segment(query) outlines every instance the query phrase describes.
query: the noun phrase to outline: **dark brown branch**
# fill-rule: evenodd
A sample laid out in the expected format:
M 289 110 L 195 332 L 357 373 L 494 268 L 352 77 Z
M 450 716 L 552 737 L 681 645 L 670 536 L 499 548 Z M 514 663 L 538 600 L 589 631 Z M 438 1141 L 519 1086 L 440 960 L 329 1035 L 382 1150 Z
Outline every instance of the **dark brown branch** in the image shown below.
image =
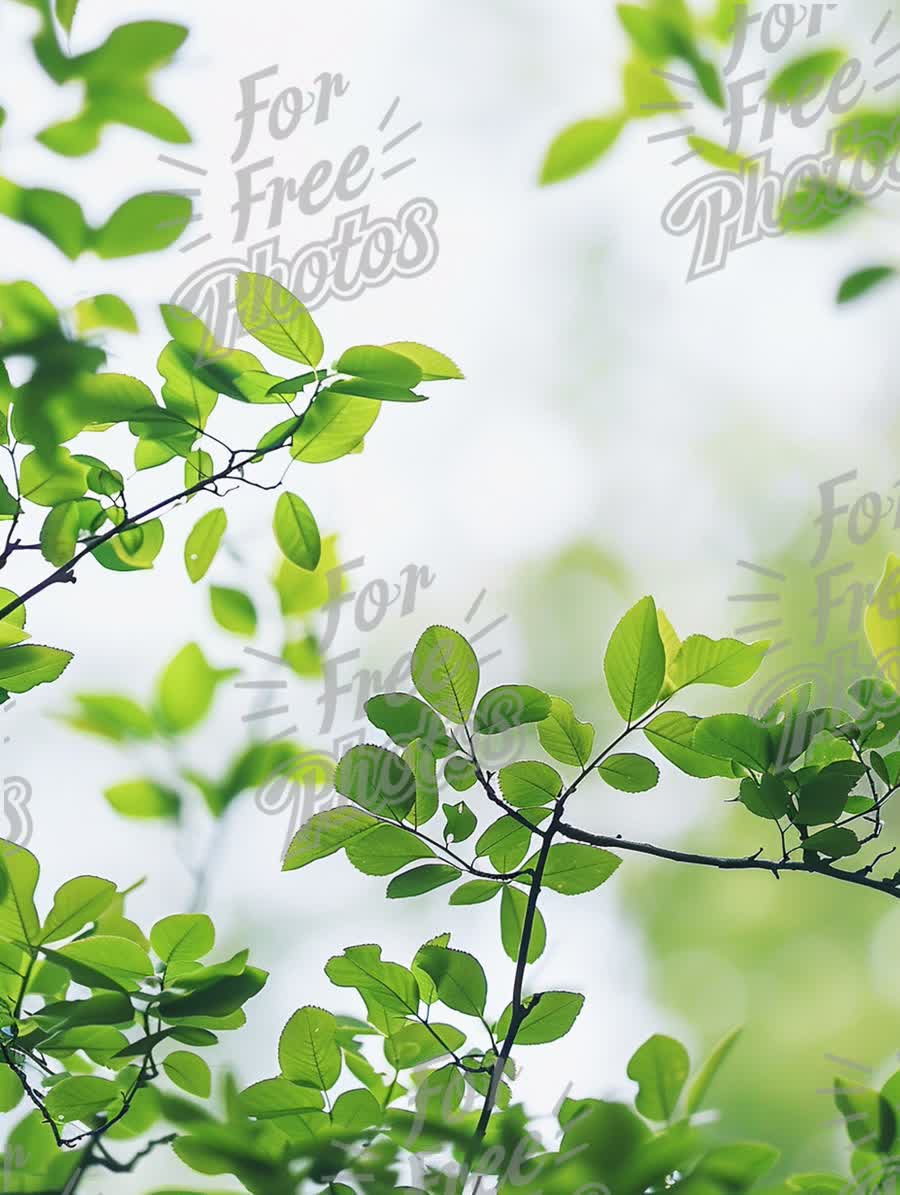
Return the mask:
M 630 841 L 620 837 L 595 834 L 561 821 L 559 828 L 560 834 L 572 840 L 604 848 L 642 854 L 671 861 L 726 870 L 744 870 L 765 871 L 777 877 L 784 872 L 795 872 L 828 877 L 888 894 L 900 898 L 900 883 L 887 879 L 873 879 L 865 867 L 856 871 L 845 871 L 823 860 L 812 862 L 789 860 L 773 860 L 762 858 L 759 854 L 747 857 L 719 857 L 670 849 L 647 843 Z
M 233 477 L 243 481 L 240 471 L 248 464 L 283 448 L 285 444 L 278 444 L 262 450 L 241 450 L 232 452 L 228 464 L 210 477 L 201 479 L 192 485 L 155 503 L 136 514 L 128 517 L 100 536 L 94 537 L 68 561 L 24 593 L 8 603 L 0 611 L 0 622 L 32 598 L 53 584 L 74 580 L 74 568 L 87 556 L 92 554 L 97 548 L 121 535 L 124 531 L 138 526 L 165 508 L 215 486 L 217 482 Z M 297 416 L 298 429 L 305 416 Z M 238 459 L 241 451 L 247 454 L 244 459 Z
M 93 1157 L 89 1164 L 102 1167 L 114 1173 L 127 1173 L 133 1171 L 137 1164 L 159 1146 L 171 1144 L 177 1137 L 177 1133 L 173 1133 L 150 1141 L 126 1162 L 120 1162 L 111 1155 L 100 1140 L 96 1140 L 96 1147 L 102 1157 Z

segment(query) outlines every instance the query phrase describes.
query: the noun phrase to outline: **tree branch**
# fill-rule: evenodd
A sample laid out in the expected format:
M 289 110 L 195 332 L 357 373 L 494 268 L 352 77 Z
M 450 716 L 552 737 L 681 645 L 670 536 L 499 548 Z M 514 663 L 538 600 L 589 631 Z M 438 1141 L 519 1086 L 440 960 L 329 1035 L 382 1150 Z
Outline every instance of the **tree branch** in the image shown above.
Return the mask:
M 232 451 L 227 466 L 208 477 L 201 479 L 175 494 L 158 501 L 136 514 L 127 517 L 102 535 L 94 537 L 67 562 L 55 570 L 20 596 L 6 604 L 0 611 L 0 622 L 32 598 L 55 583 L 74 580 L 74 568 L 87 556 L 92 554 L 97 548 L 121 535 L 124 531 L 139 526 L 158 512 L 195 494 L 214 487 L 217 482 L 233 477 L 242 481 L 241 470 L 247 465 L 285 447 L 285 442 L 262 449 L 248 449 Z M 296 428 L 291 429 L 291 434 L 298 430 L 305 417 L 306 411 L 297 417 Z
M 778 878 L 782 872 L 795 872 L 829 877 L 891 895 L 900 899 L 900 881 L 872 879 L 867 867 L 856 871 L 844 871 L 825 861 L 808 862 L 804 861 L 763 859 L 759 854 L 742 858 L 712 856 L 670 849 L 647 843 L 630 841 L 618 836 L 607 836 L 592 833 L 560 821 L 559 832 L 568 839 L 604 848 L 642 854 L 675 862 L 727 870 L 742 870 L 765 871 Z

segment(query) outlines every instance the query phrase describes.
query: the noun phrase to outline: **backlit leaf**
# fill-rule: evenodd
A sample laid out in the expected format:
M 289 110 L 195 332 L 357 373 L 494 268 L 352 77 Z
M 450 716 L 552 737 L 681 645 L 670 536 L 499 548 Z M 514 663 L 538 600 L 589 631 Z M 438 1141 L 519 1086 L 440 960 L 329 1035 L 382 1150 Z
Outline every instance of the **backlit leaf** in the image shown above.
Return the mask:
M 274 352 L 315 369 L 321 360 L 324 350 L 321 334 L 306 307 L 285 288 L 273 279 L 260 274 L 244 272 L 238 275 L 236 286 L 236 298 L 238 315 L 244 327 L 252 336 Z
M 656 607 L 652 597 L 645 597 L 624 616 L 612 633 L 604 659 L 604 669 L 611 698 L 621 717 L 630 725 L 648 711 L 656 701 L 664 682 L 666 667 L 665 652 L 658 626 Z
M 657 1121 L 669 1121 L 673 1116 L 683 1087 L 687 1079 L 690 1067 L 688 1055 L 684 1047 L 673 1038 L 658 1034 L 652 1036 L 634 1053 L 627 1067 L 628 1077 L 636 1081 L 640 1087 L 635 1102 L 638 1111 L 649 1119 Z
M 455 724 L 464 723 L 471 713 L 477 692 L 480 673 L 478 662 L 473 649 L 461 635 L 446 627 L 432 626 L 423 633 L 417 643 L 412 656 L 411 671 L 413 681 L 419 693 L 438 712 Z
M 328 1091 L 338 1080 L 342 1067 L 341 1051 L 336 1042 L 337 1022 L 332 1014 L 316 1007 L 308 1006 L 296 1011 L 288 1021 L 279 1039 L 278 1052 L 279 1063 L 283 1076 L 291 1081 L 311 1086 L 322 1091 Z
M 321 541 L 318 526 L 308 506 L 298 495 L 284 491 L 279 497 L 275 511 L 273 526 L 276 540 L 284 555 L 297 567 L 308 570 L 315 570 L 321 558 Z
M 559 697 L 552 697 L 551 702 L 551 713 L 537 728 L 540 742 L 545 751 L 559 762 L 584 769 L 589 763 L 594 739 L 594 729 L 591 724 L 580 722 L 574 714 L 571 704 Z

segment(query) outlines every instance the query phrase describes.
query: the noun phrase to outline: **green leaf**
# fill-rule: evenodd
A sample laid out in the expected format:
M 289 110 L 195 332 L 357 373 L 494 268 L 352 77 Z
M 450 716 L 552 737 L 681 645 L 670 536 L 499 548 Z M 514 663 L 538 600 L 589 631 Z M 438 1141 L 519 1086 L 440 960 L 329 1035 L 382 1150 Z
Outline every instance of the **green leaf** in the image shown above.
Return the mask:
M 359 1132 L 377 1125 L 382 1119 L 383 1109 L 370 1091 L 363 1089 L 351 1089 L 340 1094 L 335 1102 L 331 1112 L 331 1121 L 336 1128 L 345 1132 Z M 332 1188 L 339 1192 L 339 1188 L 346 1184 L 332 1184 Z M 353 1195 L 352 1188 L 347 1189 Z
M 548 149 L 541 168 L 539 181 L 543 185 L 553 184 L 570 178 L 586 170 L 602 158 L 616 142 L 626 122 L 619 116 L 582 119 L 562 130 L 554 139 Z
M 124 488 L 124 478 L 118 470 L 112 469 L 96 458 L 80 454 L 75 459 L 89 465 L 88 487 L 92 492 L 109 497 L 115 497 L 122 493 Z M 81 521 L 83 529 L 94 530 L 101 525 L 105 513 L 98 503 L 89 500 L 79 502 L 79 510 L 84 513 L 93 512 L 91 524 L 85 527 L 84 516 Z
M 709 1151 L 699 1162 L 692 1175 L 702 1182 L 711 1181 L 717 1190 L 745 1190 L 757 1183 L 777 1162 L 780 1155 L 778 1150 L 769 1145 L 753 1142 L 736 1142 L 717 1147 Z
M 898 685 L 898 659 L 900 659 L 900 557 L 890 554 L 887 559 L 882 577 L 865 612 L 864 619 L 865 634 L 879 669 L 896 690 Z
M 329 388 L 333 394 L 349 395 L 368 400 L 408 403 L 419 403 L 427 400 L 427 396 L 416 393 L 408 389 L 384 382 L 377 382 L 361 378 L 349 378 L 334 382 Z
M 233 760 L 227 772 L 214 788 L 215 795 L 204 792 L 212 812 L 218 816 L 225 810 L 234 798 L 251 788 L 258 788 L 272 780 L 322 787 L 333 780 L 334 769 L 330 757 L 320 753 L 303 750 L 298 744 L 282 739 L 252 743 Z M 201 792 L 205 787 L 200 784 Z
M 682 1044 L 669 1037 L 657 1034 L 650 1037 L 634 1054 L 628 1063 L 627 1076 L 638 1083 L 639 1089 L 635 1102 L 636 1109 L 648 1119 L 656 1121 L 667 1121 L 671 1119 L 677 1106 L 680 1095 L 688 1076 L 690 1064 L 687 1052 Z
M 336 791 L 371 812 L 380 815 L 392 814 L 398 817 L 407 815 L 414 804 L 416 788 L 413 773 L 405 762 L 393 752 L 374 746 L 364 745 L 353 748 L 342 757 L 335 771 L 334 784 Z
M 741 714 L 721 714 L 700 720 L 694 729 L 693 748 L 703 754 L 729 760 L 757 771 L 765 771 L 773 759 L 771 740 L 764 726 L 757 720 Z
M 584 996 L 576 993 L 560 991 L 547 991 L 524 1000 L 528 1011 L 516 1034 L 515 1041 L 518 1046 L 546 1044 L 561 1039 L 570 1031 L 584 1003 Z M 504 1038 L 508 1032 L 511 1024 L 511 1007 L 507 1006 L 496 1027 L 497 1038 Z
M 618 754 L 607 757 L 598 767 L 598 773 L 603 780 L 612 787 L 621 791 L 633 793 L 648 791 L 657 785 L 659 778 L 659 771 L 654 763 L 642 756 L 635 754 Z
M 20 509 L 20 504 L 13 496 L 4 480 L 0 477 L 0 517 L 4 520 L 13 518 Z
M 428 1122 L 446 1123 L 446 1118 L 453 1116 L 459 1108 L 465 1095 L 465 1081 L 455 1064 L 448 1064 L 438 1069 L 427 1073 L 422 1081 L 416 1094 L 416 1115 Z M 410 1188 L 411 1195 L 421 1195 L 418 1189 Z
M 42 928 L 40 939 L 42 943 L 55 941 L 70 937 L 98 918 L 103 911 L 108 908 L 116 894 L 116 886 L 110 881 L 91 876 L 80 876 L 65 882 L 56 892 L 53 905 Z
M 794 819 L 798 825 L 814 826 L 836 821 L 843 811 L 850 793 L 865 773 L 865 767 L 854 760 L 841 760 L 827 765 L 807 782 L 801 785 L 797 800 L 798 810 Z
M 758 783 L 753 777 L 743 778 L 740 787 L 740 800 L 750 812 L 759 817 L 776 821 L 788 815 L 792 808 L 790 798 L 784 782 L 778 775 L 764 774 Z
M 27 644 L 0 649 L 0 689 L 17 694 L 27 692 L 38 685 L 54 681 L 63 673 L 72 658 L 72 653 L 47 646 Z
M 205 429 L 209 417 L 218 402 L 218 391 L 210 387 L 198 376 L 195 359 L 189 351 L 174 341 L 170 341 L 161 352 L 157 362 L 157 370 L 164 380 L 161 394 L 167 410 L 174 416 L 192 425 L 193 429 Z
M 214 1028 L 229 1027 L 227 1023 L 222 1027 L 222 1019 L 226 1021 L 262 989 L 268 977 L 267 973 L 254 967 L 247 967 L 239 974 L 225 974 L 205 984 L 199 989 L 182 996 L 164 995 L 158 1005 L 159 1015 L 163 1021 L 177 1022 L 187 1018 L 205 1018 Z M 231 1020 L 230 1027 L 235 1028 L 243 1024 L 243 1013 L 240 1017 Z
M 210 589 L 211 610 L 215 621 L 226 630 L 238 635 L 253 637 L 257 628 L 257 616 L 256 609 L 250 597 L 242 590 L 212 585 Z
M 236 669 L 216 669 L 209 664 L 197 643 L 190 643 L 180 651 L 163 671 L 157 683 L 157 703 L 160 717 L 169 731 L 176 734 L 182 733 L 194 727 L 204 720 L 212 705 L 218 685 L 235 674 Z
M 445 815 L 444 841 L 458 843 L 468 839 L 477 827 L 477 818 L 464 800 L 454 804 L 445 803 L 442 808 Z
M 221 507 L 209 511 L 200 518 L 189 534 L 185 543 L 184 556 L 186 570 L 191 581 L 195 583 L 205 576 L 217 553 L 227 526 L 227 514 Z
M 240 1095 L 240 1104 L 246 1115 L 259 1119 L 273 1119 L 322 1108 L 324 1103 L 321 1093 L 313 1088 L 297 1085 L 282 1077 L 276 1077 L 258 1082 L 243 1090 Z
M 688 1090 L 685 1106 L 685 1113 L 690 1116 L 701 1108 L 710 1087 L 718 1072 L 740 1036 L 742 1029 L 737 1027 L 719 1041 L 702 1067 L 693 1080 Z
M 290 492 L 282 492 L 276 505 L 273 525 L 276 541 L 287 559 L 297 567 L 308 570 L 315 570 L 321 558 L 321 541 L 318 527 L 310 509 L 300 497 Z
M 401 899 L 417 896 L 458 880 L 462 874 L 460 870 L 448 864 L 426 864 L 397 876 L 389 883 L 387 890 L 387 899 Z
M 417 954 L 416 965 L 429 976 L 434 984 L 439 998 L 444 1004 L 458 1012 L 474 1016 L 483 1016 L 487 995 L 487 981 L 481 964 L 470 954 L 446 947 L 436 946 L 425 946 Z
M 831 1192 L 844 1192 L 848 1181 L 844 1178 L 834 1175 L 815 1173 L 808 1174 L 794 1174 L 787 1180 L 786 1191 L 791 1192 L 808 1191 L 816 1195 L 827 1195 Z
M 375 818 L 352 806 L 339 806 L 313 815 L 297 832 L 292 840 L 281 868 L 286 871 L 299 869 L 316 860 L 327 857 L 342 849 L 354 839 L 369 832 L 379 824 Z
M 765 95 L 770 102 L 789 105 L 799 100 L 812 99 L 821 91 L 847 57 L 846 51 L 838 49 L 824 49 L 806 55 L 793 61 L 779 71 L 769 83 Z
M 384 382 L 410 389 L 422 381 L 423 372 L 416 363 L 407 356 L 395 352 L 389 349 L 372 345 L 361 345 L 347 349 L 335 364 L 334 369 L 341 373 L 378 382 Z
M 186 490 L 212 478 L 214 471 L 214 464 L 211 455 L 206 451 L 195 449 L 188 453 L 184 460 L 184 484 Z
M 3 881 L 0 905 L 0 942 L 33 943 L 38 940 L 40 924 L 34 904 L 34 895 L 40 870 L 37 859 L 25 848 L 5 840 L 0 840 L 0 859 Z
M 132 310 L 126 302 L 114 294 L 104 293 L 77 302 L 71 310 L 76 330 L 80 336 L 98 329 L 111 329 L 135 334 L 139 331 L 137 322 Z M 74 7 L 75 0 L 58 0 L 58 3 L 68 3 Z
M 93 553 L 95 559 L 104 567 L 112 570 L 125 572 L 151 568 L 164 543 L 164 529 L 161 520 L 155 519 L 136 527 L 127 528 L 113 539 L 97 547 Z
M 206 914 L 175 914 L 166 917 L 155 923 L 150 932 L 150 940 L 153 950 L 165 966 L 167 977 L 171 976 L 173 980 L 190 969 L 200 959 L 209 953 L 215 945 L 215 931 L 211 919 Z
M 581 722 L 575 717 L 571 704 L 558 697 L 551 697 L 551 714 L 537 726 L 539 740 L 545 751 L 559 762 L 584 769 L 589 764 L 594 739 L 594 727 L 590 724 Z
M 274 280 L 261 274 L 242 273 L 237 276 L 236 291 L 237 312 L 242 325 L 256 339 L 277 354 L 315 369 L 321 360 L 324 350 L 321 334 L 305 306 L 286 289 Z
M 831 858 L 841 858 L 853 856 L 860 850 L 861 844 L 851 830 L 845 828 L 831 827 L 811 835 L 804 842 L 804 849 L 817 851 Z
M 504 889 L 503 885 L 498 882 L 480 879 L 476 879 L 463 884 L 452 893 L 449 902 L 452 906 L 464 906 L 483 903 L 491 899 Z
M 396 826 L 379 824 L 367 834 L 355 837 L 345 845 L 347 856 L 352 865 L 365 874 L 375 876 L 392 874 L 417 859 L 434 857 L 433 850 L 409 831 Z
M 21 463 L 19 471 L 19 487 L 21 496 L 38 505 L 49 507 L 55 506 L 62 502 L 82 497 L 86 493 L 88 470 L 86 466 L 75 460 L 67 449 L 60 447 L 47 454 L 34 451 L 25 456 Z
M 673 662 L 671 672 L 672 683 L 676 691 L 691 684 L 709 684 L 727 687 L 735 687 L 743 684 L 757 672 L 770 646 L 766 640 L 750 645 L 732 639 L 712 640 L 702 635 L 692 635 L 684 641 Z
M 167 1077 L 177 1086 L 190 1094 L 205 1099 L 210 1098 L 212 1083 L 209 1065 L 200 1057 L 188 1051 L 173 1051 L 163 1060 L 162 1065 Z
M 443 773 L 445 781 L 457 792 L 463 792 L 472 788 L 477 781 L 477 773 L 473 762 L 461 756 L 454 756 L 446 760 Z
M 630 725 L 648 711 L 657 700 L 665 678 L 666 663 L 665 652 L 659 630 L 656 607 L 652 597 L 644 597 L 625 615 L 614 630 L 609 642 L 604 659 L 604 669 L 611 698 L 621 717 Z
M 878 1093 L 859 1084 L 836 1078 L 834 1082 L 835 1102 L 845 1121 L 849 1139 L 860 1147 L 883 1153 L 889 1152 L 894 1144 L 897 1134 L 897 1121 L 894 1109 L 888 1101 Z
M 281 381 L 271 387 L 269 393 L 273 395 L 293 395 L 299 393 L 309 384 L 323 380 L 329 375 L 327 370 L 318 371 L 314 370 L 305 372 L 292 378 Z
M 664 110 L 676 111 L 677 98 L 666 82 L 646 59 L 640 56 L 625 64 L 623 75 L 623 93 L 628 116 L 632 119 L 648 119 L 656 117 Z
M 616 9 L 620 22 L 637 49 L 653 61 L 663 61 L 667 58 L 679 55 L 681 45 L 677 38 L 677 30 L 658 12 L 634 5 L 618 4 Z
M 182 195 L 162 192 L 135 195 L 116 209 L 103 226 L 95 230 L 90 239 L 90 246 L 101 259 L 121 258 L 165 249 L 177 240 L 190 222 L 192 215 L 192 205 L 190 199 Z
M 291 418 L 279 422 L 262 435 L 257 444 L 257 449 L 261 457 L 263 453 L 271 452 L 287 445 L 295 432 L 301 425 L 304 416 L 292 416 Z
M 566 843 L 553 846 L 549 850 L 543 878 L 544 886 L 562 894 L 571 895 L 591 891 L 609 879 L 621 863 L 620 858 L 605 850 L 584 844 Z M 536 856 L 528 861 L 526 867 L 535 867 L 538 860 Z
M 318 640 L 314 634 L 308 633 L 300 638 L 284 644 L 281 651 L 281 655 L 285 662 L 297 676 L 305 679 L 322 677 L 323 671 L 322 657 Z
M 693 747 L 694 732 L 701 719 L 680 712 L 671 711 L 660 713 L 643 731 L 650 743 L 667 759 L 686 774 L 699 778 L 721 777 L 734 778 L 735 772 L 732 763 L 702 753 Z
M 24 605 L 20 605 L 15 609 L 2 621 L 20 629 L 25 627 L 26 620 L 26 609 Z M 8 589 L 0 588 L 0 606 L 5 606 L 14 601 L 18 600 L 18 595 Z
M 11 620 L 0 620 L 0 647 L 16 645 L 29 638 L 29 633 L 16 626 Z
M 221 347 L 206 327 L 191 311 L 172 305 L 161 305 L 160 310 L 167 328 L 175 343 L 186 352 L 177 355 L 178 365 L 187 371 L 204 387 L 216 394 L 224 394 L 238 402 L 270 402 L 267 393 L 269 386 L 278 380 L 265 373 L 259 360 L 253 353 Z
M 476 732 L 488 735 L 498 734 L 514 727 L 546 719 L 551 713 L 551 699 L 547 694 L 533 687 L 524 685 L 507 685 L 493 688 L 481 698 L 475 711 L 474 728 Z
M 446 734 L 444 725 L 431 708 L 414 696 L 403 693 L 387 693 L 370 698 L 365 705 L 366 716 L 373 725 L 382 730 L 399 746 L 405 747 L 417 740 L 423 740 L 428 747 L 446 741 Z
M 0 213 L 24 225 L 34 229 L 53 243 L 69 260 L 75 260 L 88 246 L 91 231 L 87 225 L 81 206 L 68 195 L 50 189 L 21 187 L 6 179 L 0 179 Z
M 42 524 L 39 538 L 42 554 L 49 563 L 59 566 L 66 564 L 74 555 L 80 529 L 80 521 L 77 501 L 66 501 L 52 508 Z
M 541 762 L 523 761 L 501 768 L 498 777 L 501 792 L 508 804 L 521 808 L 544 806 L 554 801 L 562 792 L 562 780 L 558 773 L 550 766 Z
M 385 1041 L 385 1058 L 389 1065 L 402 1070 L 418 1066 L 444 1056 L 452 1050 L 458 1051 L 466 1041 L 465 1034 L 454 1026 L 440 1023 L 433 1023 L 428 1026 L 420 1024 L 409 1024 Z
M 476 844 L 476 857 L 488 856 L 495 869 L 502 874 L 517 869 L 527 855 L 533 833 L 529 827 L 510 815 L 504 815 L 495 821 L 481 834 Z M 549 811 L 543 809 L 529 810 L 523 815 L 530 821 L 537 823 L 549 816 Z
M 124 1093 L 119 1084 L 111 1080 L 89 1075 L 64 1078 L 57 1082 L 46 1095 L 45 1104 L 48 1113 L 54 1121 L 61 1123 L 80 1121 L 90 1123 L 101 1113 L 107 1114 L 107 1118 L 121 1107 Z
M 436 772 L 436 761 L 432 750 L 421 741 L 414 741 L 403 751 L 403 759 L 412 772 L 415 782 L 415 800 L 412 808 L 406 816 L 413 826 L 418 827 L 425 825 L 437 812 L 438 804 L 438 786 Z
M 836 155 L 842 158 L 857 156 L 874 166 L 885 166 L 894 155 L 900 143 L 900 129 L 897 122 L 898 112 L 896 105 L 892 105 L 885 109 L 866 108 L 856 104 L 840 122 L 834 132 L 833 147 Z
M 302 616 L 322 608 L 337 596 L 332 590 L 345 591 L 344 579 L 335 584 L 335 577 L 342 578 L 341 563 L 337 550 L 337 537 L 331 534 L 322 541 L 322 554 L 319 566 L 313 573 L 298 568 L 283 558 L 273 579 L 282 614 L 287 615 Z
M 529 896 L 511 885 L 505 885 L 503 889 L 500 915 L 502 944 L 507 955 L 512 961 L 517 962 Z M 543 953 L 546 943 L 546 927 L 539 909 L 535 909 L 535 913 L 527 956 L 528 965 L 534 963 Z
M 815 232 L 831 225 L 859 208 L 863 202 L 862 198 L 839 185 L 822 178 L 809 180 L 796 186 L 784 199 L 779 214 L 779 222 L 786 233 Z
M 15 1072 L 9 1066 L 5 1066 L 0 1069 L 0 1112 L 6 1113 L 12 1111 L 21 1101 L 25 1094 L 22 1084 Z
M 309 463 L 326 463 L 340 458 L 352 452 L 361 444 L 380 413 L 380 402 L 337 392 L 327 387 L 318 396 L 303 416 L 301 425 L 293 432 L 291 454 L 294 459 Z
M 738 175 L 758 170 L 758 164 L 751 159 L 730 150 L 706 138 L 696 135 L 688 135 L 686 139 L 688 144 L 701 159 L 720 170 L 727 170 Z
M 74 941 L 53 952 L 46 952 L 53 960 L 66 967 L 76 981 L 90 987 L 101 987 L 108 990 L 136 991 L 142 982 L 153 975 L 153 967 L 145 951 L 136 943 L 125 938 L 113 935 L 96 935 L 91 937 Z
M 105 790 L 104 796 L 114 810 L 124 816 L 135 818 L 178 818 L 182 802 L 177 792 L 149 779 L 137 779 L 119 783 Z
M 317 1007 L 307 1006 L 296 1011 L 288 1021 L 280 1037 L 278 1047 L 278 1059 L 283 1076 L 293 1082 L 304 1084 L 326 1092 L 338 1081 L 342 1066 L 342 1055 L 336 1041 L 337 1023 L 333 1015 Z
M 66 32 L 70 34 L 79 0 L 56 0 L 55 8 L 57 19 Z
M 464 376 L 455 363 L 448 357 L 438 351 L 416 342 L 394 342 L 383 346 L 408 358 L 418 366 L 422 373 L 422 381 L 461 380 Z
M 423 633 L 417 643 L 412 656 L 411 673 L 416 689 L 431 706 L 454 724 L 463 724 L 471 714 L 478 688 L 480 673 L 477 657 L 468 642 L 457 632 L 443 626 L 431 626 Z
M 326 975 L 337 986 L 355 988 L 368 997 L 374 998 L 387 1011 L 407 1015 L 416 1014 L 419 1006 L 419 989 L 414 975 L 407 969 L 398 964 L 385 962 L 381 960 L 381 947 L 376 945 L 361 945 L 346 948 L 343 954 L 331 958 L 325 968 Z

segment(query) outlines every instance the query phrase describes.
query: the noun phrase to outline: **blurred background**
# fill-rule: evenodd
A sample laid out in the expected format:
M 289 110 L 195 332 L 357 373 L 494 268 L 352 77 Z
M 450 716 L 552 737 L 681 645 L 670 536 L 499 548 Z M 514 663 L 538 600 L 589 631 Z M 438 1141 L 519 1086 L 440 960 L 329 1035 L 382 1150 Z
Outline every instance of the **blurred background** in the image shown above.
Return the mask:
M 351 589 L 379 579 L 397 586 L 409 565 L 429 570 L 410 612 L 394 604 L 370 631 L 344 606 L 328 654 L 343 685 L 333 725 L 323 728 L 322 679 L 305 680 L 254 654 L 210 620 L 206 587 L 185 582 L 181 545 L 205 498 L 170 516 L 165 549 L 152 573 L 113 576 L 90 563 L 75 585 L 52 588 L 30 614 L 32 636 L 76 652 L 64 678 L 1 714 L 7 774 L 26 777 L 46 888 L 79 871 L 148 882 L 131 898 L 139 921 L 186 909 L 193 896 L 191 868 L 208 855 L 207 898 L 224 950 L 249 944 L 273 979 L 250 1007 L 249 1028 L 220 1049 L 247 1083 L 272 1073 L 277 1030 L 300 1003 L 359 1011 L 323 977 L 326 959 L 354 942 L 383 941 L 386 956 L 406 962 L 424 939 L 442 930 L 489 961 L 494 984 L 508 983 L 512 967 L 500 950 L 494 907 L 448 909 L 445 893 L 387 906 L 380 881 L 358 875 L 341 856 L 294 875 L 278 871 L 293 810 L 265 814 L 248 793 L 214 835 L 201 816 L 180 828 L 122 821 L 100 795 L 111 783 L 176 766 L 171 760 L 75 734 L 57 718 L 77 693 L 124 692 L 146 701 L 161 666 L 189 640 L 246 680 L 287 677 L 286 714 L 254 722 L 251 691 L 223 684 L 212 717 L 176 764 L 221 771 L 240 743 L 292 721 L 302 741 L 325 750 L 361 729 L 362 668 L 387 673 L 431 621 L 485 632 L 486 680 L 530 682 L 572 699 L 580 716 L 613 730 L 601 667 L 606 638 L 624 608 L 651 592 L 682 634 L 729 635 L 767 619 L 780 625 L 745 637 L 785 641 L 764 679 L 725 697 L 716 708 L 751 709 L 768 683 L 845 679 L 873 670 L 850 596 L 822 616 L 823 600 L 878 581 L 887 552 L 897 550 L 897 291 L 887 287 L 846 308 L 835 306 L 837 283 L 854 268 L 891 259 L 900 205 L 885 195 L 874 212 L 816 236 L 770 238 L 733 252 L 722 271 L 689 283 L 690 241 L 664 232 L 660 213 L 699 165 L 674 166 L 672 143 L 648 143 L 649 125 L 636 120 L 594 170 L 549 189 L 536 182 L 546 147 L 564 125 L 617 107 L 627 46 L 612 5 L 543 0 L 313 4 L 259 0 L 251 6 L 192 5 L 190 38 L 155 90 L 189 125 L 193 144 L 167 147 L 120 126 L 107 129 L 94 156 L 60 160 L 32 140 L 35 131 L 76 111 L 79 90 L 48 88 L 27 46 L 36 14 L 5 4 L 3 175 L 76 193 L 94 222 L 136 190 L 195 187 L 198 220 L 168 252 L 124 261 L 69 261 L 33 231 L 0 222 L 3 277 L 33 279 L 60 305 L 109 290 L 133 303 L 141 334 L 110 336 L 110 367 L 159 385 L 154 362 L 167 337 L 157 310 L 200 271 L 278 236 L 282 258 L 332 236 L 337 217 L 368 204 L 370 219 L 393 217 L 413 198 L 436 204 L 437 261 L 420 277 L 398 277 L 316 308 L 329 359 L 349 343 L 418 340 L 450 354 L 467 374 L 420 406 L 384 411 L 362 453 L 290 478 L 355 567 Z M 743 1023 L 746 1032 L 716 1088 L 724 1133 L 776 1142 L 792 1167 L 827 1169 L 842 1148 L 828 1094 L 833 1075 L 895 1068 L 900 997 L 900 906 L 811 877 L 721 874 L 629 857 L 612 884 L 578 901 L 546 900 L 550 945 L 533 975 L 588 995 L 576 1033 L 527 1060 L 518 1090 L 536 1114 L 550 1113 L 562 1095 L 622 1096 L 626 1060 L 651 1031 L 683 1037 L 696 1063 L 726 1030 Z M 724 781 L 691 781 L 669 768 L 655 791 L 634 797 L 594 784 L 573 811 L 586 828 L 726 854 L 775 847 Z M 274 175 L 300 180 L 322 158 L 339 164 L 356 145 L 368 146 L 379 169 L 364 196 L 304 216 L 290 201 L 274 229 L 265 203 L 254 204 L 246 239 L 235 244 L 236 166 L 274 158 L 255 185 Z M 253 592 L 262 616 L 253 648 L 276 657 L 282 646 L 268 531 L 274 496 L 249 489 L 228 499 L 229 537 L 211 579 Z M 289 138 L 273 137 L 263 110 L 237 164 L 241 79 L 277 66 L 256 84 L 259 99 L 339 73 L 348 86 L 319 125 L 305 115 Z M 176 0 L 110 6 L 81 0 L 71 49 L 90 48 L 123 19 L 186 19 Z M 879 495 L 885 516 L 867 539 L 840 516 L 827 554 L 815 564 L 822 485 L 838 477 L 837 504 Z M 830 42 L 867 49 L 883 3 L 853 0 L 831 13 Z M 122 1191 L 179 1179 L 154 1156 Z M 232 412 L 234 434 L 263 430 L 243 409 Z M 699 126 L 722 141 L 721 114 L 710 107 Z M 776 596 L 763 606 L 733 599 L 765 591 Z M 704 713 L 703 690 L 686 708 Z

